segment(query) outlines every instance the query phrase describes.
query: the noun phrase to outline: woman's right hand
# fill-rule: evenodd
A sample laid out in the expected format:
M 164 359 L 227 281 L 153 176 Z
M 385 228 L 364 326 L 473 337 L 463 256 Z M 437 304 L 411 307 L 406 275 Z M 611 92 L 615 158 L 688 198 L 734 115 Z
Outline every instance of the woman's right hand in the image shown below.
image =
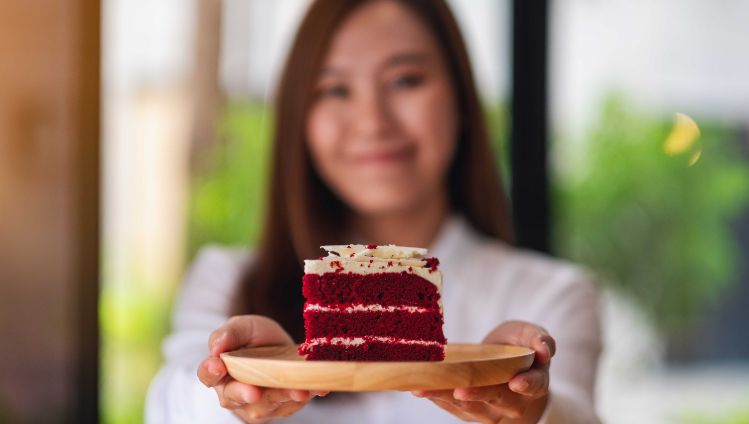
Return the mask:
M 303 390 L 264 388 L 236 381 L 229 375 L 223 362 L 219 357 L 221 353 L 245 347 L 269 345 L 293 344 L 293 340 L 278 323 L 271 319 L 257 315 L 244 315 L 231 317 L 225 324 L 211 334 L 209 341 L 210 354 L 198 367 L 197 374 L 202 383 L 216 390 L 221 406 L 232 411 L 236 415 L 247 423 L 260 423 L 273 418 L 290 416 L 302 408 L 315 396 L 324 396 L 329 393 Z

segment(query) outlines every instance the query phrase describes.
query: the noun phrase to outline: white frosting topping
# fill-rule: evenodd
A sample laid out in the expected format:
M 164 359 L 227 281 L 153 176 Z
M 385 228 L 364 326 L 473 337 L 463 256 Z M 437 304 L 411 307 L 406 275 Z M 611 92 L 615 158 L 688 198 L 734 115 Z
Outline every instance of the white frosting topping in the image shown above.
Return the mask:
M 427 249 L 413 247 L 399 246 L 391 244 L 385 245 L 369 245 L 351 244 L 349 245 L 335 245 L 321 246 L 321 248 L 329 252 L 332 252 L 342 257 L 354 257 L 365 256 L 369 258 L 373 257 L 387 259 L 398 259 L 423 258 L 427 253 Z
M 344 337 L 318 338 L 312 339 L 304 343 L 308 347 L 312 347 L 316 345 L 334 345 L 357 346 L 370 341 L 377 341 L 387 343 L 418 345 L 431 345 L 442 346 L 442 343 L 434 341 L 397 338 L 391 337 L 367 336 L 367 338 L 357 337 Z
M 370 304 L 366 305 L 362 304 L 351 305 L 344 308 L 323 306 L 318 304 L 307 304 L 304 309 L 304 311 L 341 312 L 351 313 L 354 312 L 364 312 L 368 311 L 385 312 L 406 311 L 414 313 L 423 313 L 428 311 L 429 309 L 421 307 L 404 305 L 394 306 L 385 306 L 378 304 Z

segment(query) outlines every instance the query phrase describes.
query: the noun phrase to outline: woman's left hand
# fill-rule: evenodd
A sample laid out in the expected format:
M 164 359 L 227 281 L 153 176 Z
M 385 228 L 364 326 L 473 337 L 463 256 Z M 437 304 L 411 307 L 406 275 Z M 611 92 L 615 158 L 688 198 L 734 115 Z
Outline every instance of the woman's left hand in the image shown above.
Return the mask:
M 415 396 L 427 398 L 443 409 L 465 421 L 487 423 L 507 422 L 503 419 L 518 419 L 511 422 L 534 423 L 541 417 L 546 405 L 549 383 L 549 367 L 551 358 L 555 352 L 555 341 L 543 327 L 520 321 L 508 321 L 498 326 L 484 339 L 483 343 L 507 344 L 527 347 L 535 350 L 535 358 L 531 368 L 512 377 L 508 383 L 490 386 L 462 388 L 451 390 L 423 391 L 411 391 Z

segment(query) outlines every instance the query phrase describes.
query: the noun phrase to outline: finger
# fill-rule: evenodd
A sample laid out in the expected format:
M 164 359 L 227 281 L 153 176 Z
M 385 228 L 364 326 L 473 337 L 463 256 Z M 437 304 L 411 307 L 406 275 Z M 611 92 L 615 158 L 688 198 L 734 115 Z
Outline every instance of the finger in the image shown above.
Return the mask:
M 270 402 L 280 403 L 295 402 L 306 402 L 312 397 L 309 391 L 303 390 L 277 389 L 268 388 L 264 388 L 263 400 Z
M 536 356 L 535 360 L 542 364 L 548 364 L 555 353 L 556 349 L 555 340 L 547 334 L 540 334 L 533 338 L 530 346 L 534 351 Z
M 278 323 L 271 319 L 257 315 L 244 315 L 231 317 L 224 325 L 212 333 L 209 338 L 209 348 L 212 356 L 217 356 L 221 353 L 233 350 L 250 345 L 259 346 L 263 345 L 288 344 L 294 343 L 291 338 Z
M 306 403 L 300 402 L 290 402 L 283 404 L 272 414 L 276 417 L 288 417 L 292 415 L 304 407 Z
M 451 413 L 466 421 L 491 422 L 496 422 L 503 417 L 518 418 L 521 414 L 521 400 L 519 395 L 510 392 L 505 385 L 500 385 L 505 387 L 505 393 L 503 396 L 509 395 L 515 397 L 514 402 L 507 404 L 502 403 L 501 398 L 493 400 L 491 405 L 485 401 L 468 401 L 456 399 L 452 390 L 432 391 L 416 391 L 415 395 L 421 395 Z
M 219 358 L 208 357 L 198 366 L 197 373 L 198 377 L 202 383 L 208 387 L 213 387 L 221 382 L 226 375 L 226 369 L 224 364 Z
M 452 402 L 439 399 L 430 399 L 434 404 L 447 411 L 454 415 L 460 419 L 467 422 L 473 422 L 477 421 L 474 417 L 470 415 L 463 411 L 460 407 L 456 405 Z
M 243 402 L 241 403 L 224 395 L 225 388 L 225 384 L 220 384 L 216 386 L 215 385 L 214 389 L 216 393 L 221 407 L 226 409 L 233 410 L 241 407 Z
M 554 340 L 544 328 L 527 322 L 519 321 L 507 321 L 494 329 L 483 341 L 485 343 L 491 343 L 508 344 L 529 347 L 535 351 L 537 360 L 542 363 L 548 363 L 550 359 L 554 354 L 556 349 L 556 344 Z
M 452 390 L 415 390 L 411 393 L 418 397 L 426 398 L 431 399 L 440 399 L 444 400 L 451 401 L 455 400 L 453 396 Z
M 310 391 L 306 390 L 290 390 L 289 395 L 291 399 L 292 400 L 296 402 L 308 402 L 312 397 L 312 395 Z
M 246 421 L 251 421 L 271 418 L 275 417 L 277 412 L 284 404 L 260 402 L 259 403 L 249 404 L 243 406 L 234 411 L 236 413 Z
M 492 412 L 493 416 L 497 417 L 520 418 L 526 410 L 526 400 L 521 398 L 523 396 L 513 393 L 509 395 L 500 398 L 484 402 L 484 403 Z
M 265 389 L 260 387 L 239 382 L 235 380 L 232 380 L 223 385 L 221 392 L 221 396 L 227 400 L 241 405 L 262 403 L 260 399 L 263 399 Z
M 455 399 L 453 395 L 453 390 L 417 390 L 411 392 L 416 396 L 426 398 L 446 410 L 467 421 L 475 420 L 473 416 L 468 415 L 464 409 L 463 404 L 467 403 Z M 459 414 L 455 412 L 459 410 Z
M 453 389 L 453 397 L 458 400 L 467 401 L 486 401 L 500 398 L 509 390 L 506 384 L 499 385 L 495 385 L 478 387 L 460 388 Z
M 492 407 L 485 402 L 473 401 L 462 401 L 453 399 L 452 404 L 456 406 L 466 415 L 472 418 L 473 420 L 481 422 L 496 422 L 498 417 Z
M 451 405 L 455 408 L 460 411 L 460 418 L 471 422 L 490 423 L 496 423 L 505 417 L 516 418 L 520 416 L 516 408 L 511 407 L 497 407 L 486 402 L 478 401 L 463 401 L 454 399 L 448 400 L 440 397 L 431 399 L 435 404 L 443 406 Z
M 536 398 L 547 394 L 549 385 L 549 375 L 548 368 L 533 368 L 528 371 L 518 374 L 511 379 L 508 384 L 510 390 L 516 393 L 529 397 Z

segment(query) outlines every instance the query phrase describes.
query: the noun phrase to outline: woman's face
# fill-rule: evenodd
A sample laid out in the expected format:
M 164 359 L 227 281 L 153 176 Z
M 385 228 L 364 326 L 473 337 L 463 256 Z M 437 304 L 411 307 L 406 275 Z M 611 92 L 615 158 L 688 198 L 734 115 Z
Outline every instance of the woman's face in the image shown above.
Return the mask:
M 364 5 L 345 20 L 334 37 L 317 82 L 317 95 L 307 120 L 307 139 L 315 167 L 325 182 L 356 214 L 371 215 L 399 213 L 424 205 L 445 193 L 445 179 L 456 145 L 458 124 L 453 89 L 445 62 L 436 40 L 420 20 L 410 10 L 394 1 L 378 0 Z

